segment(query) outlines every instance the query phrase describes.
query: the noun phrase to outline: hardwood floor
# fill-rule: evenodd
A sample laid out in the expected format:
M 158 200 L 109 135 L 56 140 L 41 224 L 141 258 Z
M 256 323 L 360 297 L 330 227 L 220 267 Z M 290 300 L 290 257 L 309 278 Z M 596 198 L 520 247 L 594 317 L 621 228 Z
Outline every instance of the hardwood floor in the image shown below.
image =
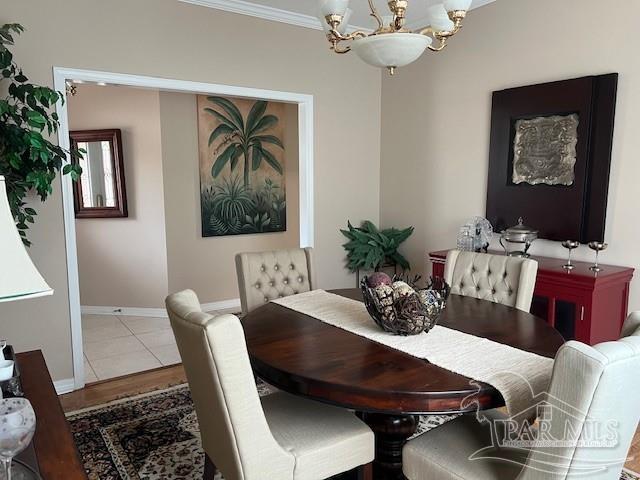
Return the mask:
M 104 381 L 91 384 L 81 390 L 60 396 L 60 400 L 64 411 L 68 412 L 105 403 L 134 395 L 162 389 L 179 384 L 186 383 L 186 375 L 181 365 L 175 365 Z M 630 459 L 625 467 L 635 472 L 640 472 L 640 427 L 635 436 L 629 454 Z
M 106 403 L 115 400 L 166 388 L 187 382 L 186 377 L 182 364 L 165 367 L 90 384 L 83 389 L 59 397 L 64 411 L 68 412 Z

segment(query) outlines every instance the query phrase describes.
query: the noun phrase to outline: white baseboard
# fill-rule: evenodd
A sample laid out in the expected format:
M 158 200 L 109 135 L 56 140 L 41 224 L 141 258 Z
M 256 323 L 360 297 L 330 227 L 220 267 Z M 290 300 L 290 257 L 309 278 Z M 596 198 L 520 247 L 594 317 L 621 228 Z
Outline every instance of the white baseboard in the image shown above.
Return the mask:
M 149 308 L 127 307 L 103 306 L 81 306 L 81 314 L 131 316 L 150 317 L 157 317 L 166 318 L 167 314 L 165 308 Z M 202 304 L 203 311 L 220 313 L 235 312 L 239 311 L 240 307 L 240 299 L 230 299 L 221 301 Z
M 236 313 L 240 311 L 241 305 L 240 299 L 230 299 L 232 300 L 227 300 L 209 303 L 201 305 L 203 311 L 207 312 L 226 313 Z
M 162 308 L 149 308 L 127 307 L 105 306 L 81 306 L 81 314 L 102 315 L 141 316 L 142 317 L 167 317 L 166 309 Z
M 54 387 L 58 395 L 60 395 L 74 391 L 75 387 L 74 379 L 72 377 L 67 379 L 60 380 L 54 382 Z

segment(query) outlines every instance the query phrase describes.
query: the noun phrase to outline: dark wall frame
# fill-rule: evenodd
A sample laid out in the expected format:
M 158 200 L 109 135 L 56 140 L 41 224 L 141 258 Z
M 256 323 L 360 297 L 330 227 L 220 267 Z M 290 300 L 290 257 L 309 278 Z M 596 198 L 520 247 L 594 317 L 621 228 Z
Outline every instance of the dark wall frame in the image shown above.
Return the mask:
M 517 223 L 518 217 L 523 217 L 526 224 L 539 230 L 540 237 L 552 240 L 578 240 L 582 243 L 604 239 L 618 77 L 617 73 L 592 76 L 493 92 L 491 132 L 486 216 L 498 231 Z M 575 180 L 572 186 L 513 184 L 511 180 L 513 158 L 514 124 L 517 119 L 565 114 L 579 113 L 577 156 L 575 168 Z
M 114 182 L 114 189 L 115 207 L 84 207 L 82 201 L 82 186 L 79 180 L 74 183 L 74 196 L 75 218 L 124 218 L 128 217 L 128 209 L 127 202 L 121 129 L 102 129 L 96 130 L 70 131 L 70 142 L 73 149 L 77 149 L 78 142 L 88 142 L 109 141 L 111 150 L 111 157 L 113 162 Z M 76 158 L 73 162 L 77 162 Z

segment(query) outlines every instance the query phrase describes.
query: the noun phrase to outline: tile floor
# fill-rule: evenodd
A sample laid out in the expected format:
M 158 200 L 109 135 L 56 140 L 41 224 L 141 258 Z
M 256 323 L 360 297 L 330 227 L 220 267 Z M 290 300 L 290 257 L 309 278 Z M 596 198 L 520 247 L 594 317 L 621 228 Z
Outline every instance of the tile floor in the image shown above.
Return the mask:
M 82 315 L 85 373 L 85 382 L 90 383 L 161 367 L 180 363 L 180 358 L 168 318 L 101 315 Z

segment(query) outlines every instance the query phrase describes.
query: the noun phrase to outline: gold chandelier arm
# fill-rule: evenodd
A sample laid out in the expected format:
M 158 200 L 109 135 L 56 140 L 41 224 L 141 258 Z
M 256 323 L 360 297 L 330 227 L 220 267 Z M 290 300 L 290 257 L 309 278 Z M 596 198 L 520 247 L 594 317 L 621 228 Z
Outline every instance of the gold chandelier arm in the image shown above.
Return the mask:
M 375 7 L 373 3 L 373 0 L 368 0 L 370 9 L 371 11 L 370 16 L 374 17 L 378 24 L 378 30 L 384 28 L 384 24 L 382 18 Z
M 333 51 L 338 54 L 345 54 L 351 51 L 351 47 L 349 46 L 348 46 L 344 48 L 339 48 L 337 44 L 332 46 Z
M 435 38 L 439 41 L 439 45 L 436 47 L 432 46 L 434 45 L 430 45 L 429 44 L 428 49 L 434 52 L 439 52 L 443 50 L 447 45 L 447 37 L 445 37 L 437 36 L 436 34 Z
M 347 41 L 354 40 L 358 38 L 364 38 L 368 36 L 367 32 L 359 31 L 355 31 L 347 35 L 342 34 L 335 29 L 331 29 L 329 33 L 332 39 L 340 41 Z

